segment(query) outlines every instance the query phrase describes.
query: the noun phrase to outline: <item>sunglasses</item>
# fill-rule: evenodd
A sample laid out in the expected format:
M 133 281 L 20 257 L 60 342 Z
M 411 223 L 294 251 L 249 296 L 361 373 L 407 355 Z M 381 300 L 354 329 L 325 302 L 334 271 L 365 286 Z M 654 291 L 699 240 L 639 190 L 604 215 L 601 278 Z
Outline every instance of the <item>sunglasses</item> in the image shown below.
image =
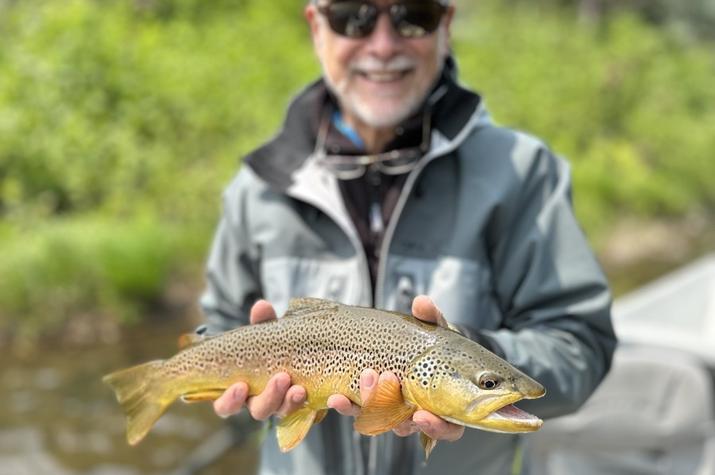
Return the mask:
M 448 7 L 436 0 L 403 0 L 384 6 L 379 6 L 370 1 L 352 0 L 336 0 L 317 6 L 318 11 L 325 16 L 331 29 L 339 35 L 351 38 L 365 38 L 371 35 L 375 28 L 379 17 L 382 13 L 387 13 L 396 32 L 403 38 L 421 38 L 434 32 L 438 27 Z

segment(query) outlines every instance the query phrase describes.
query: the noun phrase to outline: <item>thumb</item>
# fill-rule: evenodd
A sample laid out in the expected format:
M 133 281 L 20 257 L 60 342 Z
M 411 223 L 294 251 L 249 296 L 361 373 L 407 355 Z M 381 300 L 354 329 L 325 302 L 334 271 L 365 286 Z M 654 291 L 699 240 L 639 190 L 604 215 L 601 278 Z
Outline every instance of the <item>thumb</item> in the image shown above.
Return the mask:
M 250 323 L 253 324 L 262 323 L 268 321 L 277 319 L 276 313 L 272 305 L 268 301 L 264 300 L 258 300 L 252 307 L 250 311 Z
M 429 297 L 425 295 L 419 295 L 414 298 L 412 305 L 412 314 L 417 318 L 423 321 L 431 323 L 435 323 L 441 326 L 447 326 L 446 320 L 444 318 L 442 313 L 439 309 Z

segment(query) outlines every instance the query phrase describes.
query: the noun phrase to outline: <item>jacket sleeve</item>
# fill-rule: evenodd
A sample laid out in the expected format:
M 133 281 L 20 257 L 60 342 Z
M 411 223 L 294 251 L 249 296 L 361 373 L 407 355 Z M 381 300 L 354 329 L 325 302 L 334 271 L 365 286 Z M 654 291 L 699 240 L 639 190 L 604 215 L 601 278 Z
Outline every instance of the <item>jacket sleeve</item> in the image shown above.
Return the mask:
M 573 412 L 588 398 L 609 370 L 616 341 L 610 317 L 611 297 L 607 282 L 575 218 L 571 204 L 570 170 L 567 163 L 551 154 L 545 147 L 541 146 L 528 159 L 513 157 L 520 181 L 501 210 L 495 213 L 496 231 L 489 241 L 495 295 L 502 313 L 503 328 L 483 333 L 507 360 L 543 384 L 547 390 L 545 398 L 526 402 L 519 405 L 543 417 L 551 417 Z
M 248 205 L 244 190 L 245 174 L 240 173 L 233 184 L 223 193 L 223 213 L 215 233 L 206 268 L 206 287 L 200 299 L 200 305 L 206 317 L 207 333 L 215 333 L 228 330 L 238 326 L 248 324 L 250 308 L 257 299 L 261 298 L 261 290 L 259 278 L 258 252 L 248 236 L 245 210 Z

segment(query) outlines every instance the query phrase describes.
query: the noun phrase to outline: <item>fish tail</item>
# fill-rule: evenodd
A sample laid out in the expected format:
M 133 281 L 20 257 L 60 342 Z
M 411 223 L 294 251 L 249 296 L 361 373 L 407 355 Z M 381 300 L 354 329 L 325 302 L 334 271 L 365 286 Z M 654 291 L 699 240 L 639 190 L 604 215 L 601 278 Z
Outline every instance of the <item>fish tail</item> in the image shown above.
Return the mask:
M 168 407 L 177 397 L 172 390 L 169 378 L 163 375 L 163 360 L 156 360 L 112 373 L 103 377 L 103 382 L 109 385 L 113 390 L 118 401 L 127 415 L 127 439 L 130 445 L 135 445 L 141 441 Z

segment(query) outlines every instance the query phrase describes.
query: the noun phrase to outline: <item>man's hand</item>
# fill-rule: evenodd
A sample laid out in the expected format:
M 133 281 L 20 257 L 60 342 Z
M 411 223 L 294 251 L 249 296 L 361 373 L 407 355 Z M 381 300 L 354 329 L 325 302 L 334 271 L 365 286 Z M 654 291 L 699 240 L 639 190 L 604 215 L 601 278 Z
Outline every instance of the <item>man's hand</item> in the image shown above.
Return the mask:
M 438 440 L 455 441 L 462 437 L 465 427 L 448 422 L 427 411 L 419 410 L 414 413 L 412 418 L 393 428 L 393 432 L 399 436 L 408 436 L 420 430 L 433 439 Z M 426 322 L 436 323 L 446 327 L 446 321 L 441 312 L 427 296 L 418 296 L 413 300 L 412 312 L 415 317 Z M 328 400 L 328 406 L 336 410 L 343 415 L 356 416 L 360 413 L 360 408 L 352 403 L 348 398 L 342 395 L 337 394 L 331 396 Z M 373 369 L 367 369 L 362 372 L 360 379 L 360 395 L 362 401 L 366 401 L 374 389 L 378 380 L 378 375 Z M 397 381 L 397 377 L 390 371 L 379 375 L 379 379 L 393 378 Z
M 238 382 L 229 387 L 219 398 L 215 400 L 213 405 L 215 413 L 224 418 L 237 413 L 246 405 L 252 417 L 257 420 L 264 420 L 273 415 L 284 416 L 292 412 L 302 406 L 306 399 L 306 390 L 300 385 L 291 385 L 291 378 L 287 373 L 281 372 L 272 376 L 261 393 L 252 397 L 248 397 L 248 385 L 244 382 Z M 276 314 L 271 304 L 264 300 L 259 300 L 252 307 L 250 313 L 250 324 L 256 324 L 276 319 Z

